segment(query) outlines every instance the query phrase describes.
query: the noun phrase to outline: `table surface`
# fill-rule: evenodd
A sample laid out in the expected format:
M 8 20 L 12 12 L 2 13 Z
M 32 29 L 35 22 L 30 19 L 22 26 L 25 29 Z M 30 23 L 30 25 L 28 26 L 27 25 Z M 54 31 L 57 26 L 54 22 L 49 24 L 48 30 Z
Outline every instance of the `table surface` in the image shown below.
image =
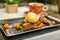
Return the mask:
M 6 40 L 4 39 L 9 40 L 29 40 L 27 39 L 32 40 L 60 40 L 60 28 L 58 27 L 54 27 L 56 28 L 52 28 L 41 30 L 29 33 L 24 34 L 11 37 L 6 37 L 2 31 L 0 30 L 1 31 L 0 34 L 0 40 Z M 49 14 L 50 15 L 55 17 L 59 19 L 60 19 L 60 14 L 58 14 L 55 12 L 48 12 Z M 7 14 L 10 15 L 12 14 Z M 22 10 L 21 9 L 21 11 L 22 11 Z M 6 14 L 5 13 L 5 15 L 6 15 Z M 3 19 L 4 19 L 4 18 L 3 17 Z
M 50 28 L 42 30 L 40 30 L 28 33 L 19 35 L 14 36 L 10 37 L 6 37 L 3 32 L 2 32 L 4 40 L 55 40 L 60 39 L 60 28 L 58 27 L 53 27 L 55 28 Z
M 6 37 L 2 31 L 1 29 L 1 33 L 2 33 L 4 39 L 7 40 L 49 40 L 47 39 L 52 40 L 53 39 L 53 40 L 57 39 L 60 39 L 60 38 L 59 38 L 60 36 L 60 27 L 56 26 L 56 27 L 45 29 L 32 32 L 23 34 L 10 37 Z M 57 18 L 56 20 L 58 20 Z M 58 38 L 57 36 L 58 36 L 59 36 Z M 54 17 L 54 19 L 55 19 L 55 18 Z M 60 20 L 59 19 L 59 21 L 60 21 Z M 52 38 L 52 39 L 51 39 L 51 38 Z
M 16 18 L 24 17 L 24 13 L 25 11 L 29 11 L 28 7 L 22 6 L 24 7 L 19 7 L 18 9 L 18 13 L 6 13 L 5 8 L 1 8 L 0 11 L 0 20 L 3 20 Z

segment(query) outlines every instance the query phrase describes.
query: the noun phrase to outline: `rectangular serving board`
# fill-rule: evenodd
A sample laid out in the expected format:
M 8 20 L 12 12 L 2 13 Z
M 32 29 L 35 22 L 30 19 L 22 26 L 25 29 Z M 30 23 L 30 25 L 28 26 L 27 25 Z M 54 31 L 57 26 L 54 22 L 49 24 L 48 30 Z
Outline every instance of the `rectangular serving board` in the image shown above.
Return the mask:
M 27 31 L 20 31 L 16 33 L 9 35 L 6 33 L 3 27 L 4 22 L 2 25 L 1 23 L 1 28 L 4 33 L 7 37 L 13 36 L 26 33 L 31 32 L 38 30 L 40 30 L 48 28 L 55 27 L 60 25 L 60 20 L 51 16 L 46 16 L 46 18 L 49 18 L 47 19 L 56 21 L 56 25 L 45 26 L 41 28 L 31 30 Z M 20 20 L 21 22 L 24 18 L 25 17 L 22 18 L 14 19 L 15 20 L 7 23 L 13 24 L 16 23 L 20 23 Z

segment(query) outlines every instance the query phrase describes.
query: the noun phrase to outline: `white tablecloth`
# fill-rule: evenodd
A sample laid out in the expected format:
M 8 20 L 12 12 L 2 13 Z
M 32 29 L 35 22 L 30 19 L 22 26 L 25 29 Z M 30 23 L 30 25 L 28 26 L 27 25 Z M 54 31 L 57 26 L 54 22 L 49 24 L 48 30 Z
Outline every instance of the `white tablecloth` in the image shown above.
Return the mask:
M 33 37 L 25 39 L 23 40 L 60 40 L 60 30 L 59 30 L 45 34 Z
M 5 8 L 0 9 L 0 20 L 10 19 L 17 18 L 24 17 L 24 13 L 25 11 L 29 11 L 30 10 L 26 7 L 19 7 L 18 9 L 18 13 L 10 13 L 10 14 L 5 12 Z

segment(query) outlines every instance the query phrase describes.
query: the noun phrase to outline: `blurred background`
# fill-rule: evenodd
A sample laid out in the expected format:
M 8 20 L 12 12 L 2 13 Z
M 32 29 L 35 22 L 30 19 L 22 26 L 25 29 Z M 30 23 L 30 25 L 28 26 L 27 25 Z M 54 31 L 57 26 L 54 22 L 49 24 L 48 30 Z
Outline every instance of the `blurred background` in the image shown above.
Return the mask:
M 59 6 L 59 0 L 20 0 L 19 5 L 20 6 L 26 6 L 28 3 L 33 2 L 37 2 L 41 3 L 39 2 L 43 3 L 48 6 L 49 10 L 48 11 L 60 12 L 59 9 L 60 11 Z M 4 6 L 5 0 L 0 0 L 0 8 L 4 8 Z
M 53 16 L 59 19 L 60 19 L 60 0 L 20 0 L 19 4 L 18 2 L 19 6 L 19 7 L 24 6 L 25 6 L 29 3 L 31 2 L 35 2 L 44 3 L 47 7 L 48 5 L 48 11 L 47 11 L 49 15 Z M 0 0 L 0 9 L 3 8 L 5 8 L 4 4 L 5 6 L 5 0 Z M 0 32 L 0 39 L 2 40 L 3 38 Z M 1 20 L 0 22 L 2 22 Z M 4 20 L 3 22 L 5 22 Z M 11 20 L 10 19 L 10 21 L 11 21 Z

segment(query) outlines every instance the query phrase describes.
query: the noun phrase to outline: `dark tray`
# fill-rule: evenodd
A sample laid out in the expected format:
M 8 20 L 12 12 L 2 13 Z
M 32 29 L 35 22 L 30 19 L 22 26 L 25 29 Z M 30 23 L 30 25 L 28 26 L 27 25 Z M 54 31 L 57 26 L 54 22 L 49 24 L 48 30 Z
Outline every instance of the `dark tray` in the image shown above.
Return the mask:
M 20 31 L 16 33 L 14 33 L 10 35 L 9 35 L 4 31 L 3 24 L 1 24 L 2 27 L 1 28 L 5 35 L 8 37 L 21 34 L 30 32 L 43 29 L 54 27 L 59 26 L 60 25 L 60 21 L 59 20 L 55 18 L 50 16 L 46 16 L 46 18 L 50 19 L 48 20 L 52 20 L 56 21 L 56 25 L 45 26 L 41 28 L 37 29 L 35 29 L 27 31 Z M 16 23 L 20 23 L 20 21 L 21 21 L 25 18 L 17 18 L 19 19 L 13 19 L 15 20 L 7 23 L 13 24 Z

